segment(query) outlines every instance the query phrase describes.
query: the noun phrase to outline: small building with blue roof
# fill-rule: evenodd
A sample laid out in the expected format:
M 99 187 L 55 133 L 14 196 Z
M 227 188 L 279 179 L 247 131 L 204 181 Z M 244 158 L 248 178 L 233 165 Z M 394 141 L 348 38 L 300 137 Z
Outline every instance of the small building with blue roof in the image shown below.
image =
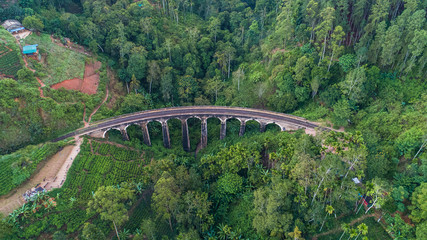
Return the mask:
M 23 54 L 29 55 L 33 55 L 33 54 L 37 53 L 38 50 L 37 49 L 38 44 L 34 44 L 36 45 L 28 45 L 23 47 Z

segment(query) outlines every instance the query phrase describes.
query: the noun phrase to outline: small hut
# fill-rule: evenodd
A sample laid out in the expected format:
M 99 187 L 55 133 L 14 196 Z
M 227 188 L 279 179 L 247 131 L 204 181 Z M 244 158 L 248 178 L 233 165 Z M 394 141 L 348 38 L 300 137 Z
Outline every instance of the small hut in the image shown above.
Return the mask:
M 26 30 L 25 29 L 21 23 L 19 21 L 15 20 L 6 20 L 2 25 L 6 30 L 13 34 L 16 33 L 18 33 L 24 30 Z
M 23 47 L 23 54 L 27 55 L 26 56 L 31 58 L 35 60 L 38 60 L 38 47 L 37 49 L 38 44 L 34 44 L 36 45 L 28 45 Z

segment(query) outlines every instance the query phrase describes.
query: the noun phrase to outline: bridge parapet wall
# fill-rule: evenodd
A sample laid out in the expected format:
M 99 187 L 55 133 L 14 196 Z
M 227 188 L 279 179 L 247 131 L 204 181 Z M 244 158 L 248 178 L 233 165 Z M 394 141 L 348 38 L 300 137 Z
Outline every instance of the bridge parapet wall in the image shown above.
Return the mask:
M 230 107 L 206 106 L 194 106 L 192 107 L 182 107 L 159 109 L 129 114 L 116 117 L 98 122 L 85 129 L 80 129 L 74 132 L 61 137 L 62 139 L 68 136 L 75 136 L 88 135 L 98 138 L 104 138 L 108 130 L 115 129 L 120 131 L 124 140 L 130 140 L 126 129 L 131 125 L 136 125 L 140 126 L 143 134 L 143 140 L 146 145 L 151 146 L 151 141 L 148 129 L 148 123 L 154 121 L 159 122 L 162 126 L 163 143 L 165 147 L 171 148 L 171 141 L 167 122 L 171 119 L 177 119 L 181 121 L 182 131 L 183 150 L 190 151 L 190 145 L 187 120 L 191 118 L 197 118 L 201 120 L 201 147 L 206 147 L 208 139 L 207 122 L 208 118 L 215 118 L 219 119 L 221 123 L 220 134 L 220 139 L 226 138 L 227 120 L 232 119 L 237 119 L 240 123 L 239 135 L 244 136 L 247 122 L 253 120 L 260 124 L 260 132 L 265 132 L 267 124 L 275 124 L 279 126 L 282 131 L 288 131 L 297 130 L 302 128 L 314 132 L 314 128 L 318 127 L 317 125 L 309 122 L 306 119 L 290 115 L 257 109 L 236 108 Z

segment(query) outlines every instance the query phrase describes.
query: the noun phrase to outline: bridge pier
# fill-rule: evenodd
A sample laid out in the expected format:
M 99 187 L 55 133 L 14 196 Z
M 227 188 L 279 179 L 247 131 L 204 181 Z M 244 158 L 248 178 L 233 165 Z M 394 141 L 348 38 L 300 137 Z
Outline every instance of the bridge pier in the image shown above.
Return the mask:
M 239 133 L 239 136 L 243 136 L 245 132 L 246 121 L 243 119 L 239 121 L 241 122 Z
M 161 120 L 162 128 L 163 139 L 163 143 L 165 148 L 170 148 L 171 146 L 169 131 L 168 127 L 167 120 Z
M 220 140 L 221 140 L 225 139 L 226 135 L 226 123 L 227 119 L 220 119 L 221 121 L 220 136 Z
M 128 135 L 126 129 L 127 126 L 121 125 L 123 126 L 119 126 L 118 130 L 121 132 L 122 138 L 124 141 L 128 141 L 130 140 Z
M 190 143 L 188 127 L 187 119 L 181 119 L 182 127 L 182 139 L 183 147 L 184 151 L 189 152 L 190 150 Z
M 105 136 L 106 132 L 110 129 L 103 129 L 96 131 L 92 132 L 89 134 L 87 134 L 91 137 L 96 138 L 105 138 Z
M 201 118 L 201 147 L 202 149 L 206 147 L 207 145 L 207 134 L 208 136 L 207 127 L 207 118 L 203 118 L 205 117 Z
M 151 146 L 151 141 L 148 129 L 148 122 L 142 122 L 141 124 L 140 122 L 141 129 L 142 127 L 143 140 L 144 144 L 148 145 L 146 146 Z
M 266 131 L 266 126 L 267 124 L 263 122 L 259 122 L 260 124 L 260 132 L 262 133 Z

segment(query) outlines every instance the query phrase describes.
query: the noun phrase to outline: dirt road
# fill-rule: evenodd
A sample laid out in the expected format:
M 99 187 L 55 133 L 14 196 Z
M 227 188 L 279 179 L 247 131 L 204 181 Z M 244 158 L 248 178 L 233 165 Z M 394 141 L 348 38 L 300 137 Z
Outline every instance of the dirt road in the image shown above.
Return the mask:
M 14 210 L 20 207 L 24 202 L 21 196 L 27 191 L 34 187 L 39 183 L 43 186 L 48 189 L 57 188 L 61 186 L 65 180 L 68 170 L 79 151 L 80 151 L 81 139 L 79 139 L 75 145 L 67 146 L 49 159 L 39 164 L 38 169 L 35 174 L 26 182 L 17 188 L 13 190 L 10 194 L 0 197 L 0 212 L 6 215 L 10 213 Z

